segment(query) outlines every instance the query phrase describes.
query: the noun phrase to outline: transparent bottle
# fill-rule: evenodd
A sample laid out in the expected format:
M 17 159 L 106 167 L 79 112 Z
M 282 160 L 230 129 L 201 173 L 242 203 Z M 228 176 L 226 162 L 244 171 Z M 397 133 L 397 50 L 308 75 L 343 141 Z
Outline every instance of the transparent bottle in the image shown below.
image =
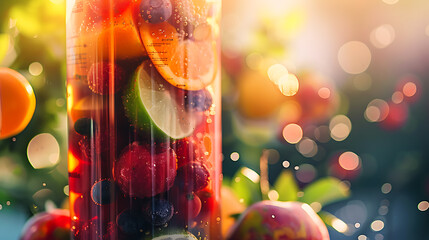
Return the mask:
M 117 239 L 152 239 L 162 236 L 174 239 L 221 239 L 220 223 L 221 149 L 220 54 L 219 26 L 221 3 L 217 0 L 67 0 L 67 103 L 69 122 L 69 142 L 68 161 L 70 192 L 70 207 L 72 222 L 72 239 L 78 240 Z

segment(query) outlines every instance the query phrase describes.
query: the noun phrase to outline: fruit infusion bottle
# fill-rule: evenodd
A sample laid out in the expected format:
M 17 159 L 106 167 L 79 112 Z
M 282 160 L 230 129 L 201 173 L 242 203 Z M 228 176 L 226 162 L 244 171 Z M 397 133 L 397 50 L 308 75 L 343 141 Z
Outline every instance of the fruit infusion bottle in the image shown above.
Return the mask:
M 78 240 L 157 239 L 221 239 L 220 218 L 221 155 L 220 52 L 219 25 L 221 4 L 220 0 L 67 0 L 67 98 L 69 138 L 68 162 L 72 229 L 72 239 Z

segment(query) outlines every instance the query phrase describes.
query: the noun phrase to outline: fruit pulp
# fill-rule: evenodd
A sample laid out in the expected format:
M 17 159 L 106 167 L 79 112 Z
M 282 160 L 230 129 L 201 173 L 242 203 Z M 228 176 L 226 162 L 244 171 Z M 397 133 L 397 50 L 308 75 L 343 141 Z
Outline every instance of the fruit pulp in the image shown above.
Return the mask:
M 69 142 L 68 161 L 72 239 L 85 240 L 156 239 L 171 236 L 182 236 L 186 239 L 221 239 L 220 199 L 221 171 L 220 94 L 219 27 L 221 0 L 72 0 L 67 3 L 67 107 L 69 119 Z

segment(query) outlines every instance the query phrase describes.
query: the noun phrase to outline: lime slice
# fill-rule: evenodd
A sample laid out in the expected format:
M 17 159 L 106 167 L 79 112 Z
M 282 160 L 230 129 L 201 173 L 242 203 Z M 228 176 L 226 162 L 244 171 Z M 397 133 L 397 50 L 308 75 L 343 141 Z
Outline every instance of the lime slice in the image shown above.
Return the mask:
M 151 240 L 197 240 L 197 239 L 193 234 L 189 233 L 185 233 L 183 234 L 177 234 L 165 235 L 154 238 Z
M 137 69 L 132 82 L 123 99 L 125 111 L 132 124 L 141 130 L 150 132 L 156 138 L 164 138 L 169 137 L 175 139 L 180 139 L 188 136 L 192 134 L 197 124 L 198 117 L 193 113 L 188 111 L 175 100 L 175 95 L 174 87 L 166 82 L 152 65 L 150 61 L 146 61 Z

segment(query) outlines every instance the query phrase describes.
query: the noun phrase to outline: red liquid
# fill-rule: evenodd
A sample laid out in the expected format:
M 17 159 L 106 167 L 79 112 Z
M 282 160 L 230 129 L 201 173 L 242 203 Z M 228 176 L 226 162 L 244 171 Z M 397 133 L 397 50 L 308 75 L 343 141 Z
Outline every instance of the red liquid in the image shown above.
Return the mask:
M 150 239 L 160 236 L 179 234 L 190 239 L 221 239 L 219 197 L 221 176 L 220 93 L 219 32 L 218 27 L 220 3 L 202 0 L 147 1 L 117 0 L 106 1 L 96 0 L 77 0 L 68 7 L 67 34 L 69 141 L 69 154 L 70 207 L 72 222 L 72 235 L 75 240 L 92 239 Z

